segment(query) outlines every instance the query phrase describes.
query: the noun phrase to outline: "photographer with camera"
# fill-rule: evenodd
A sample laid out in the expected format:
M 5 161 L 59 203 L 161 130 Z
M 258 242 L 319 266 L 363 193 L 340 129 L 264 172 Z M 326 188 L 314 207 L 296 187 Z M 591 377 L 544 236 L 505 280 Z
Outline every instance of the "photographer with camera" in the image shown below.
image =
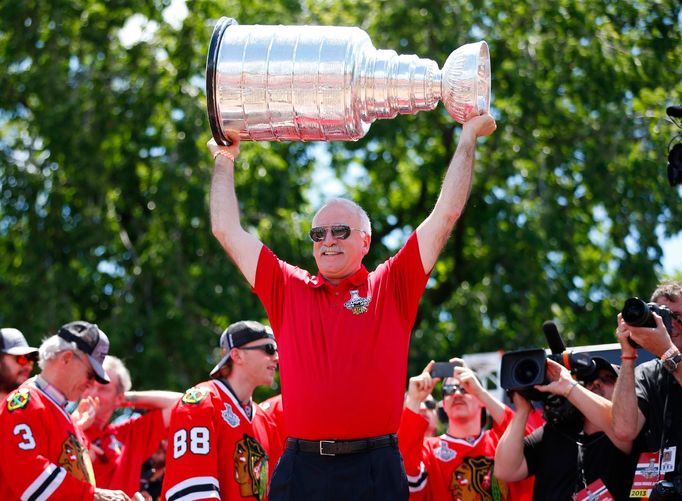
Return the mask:
M 591 357 L 595 364 L 595 369 L 582 375 L 583 385 L 573 379 L 570 371 L 560 364 L 550 359 L 545 360 L 547 384 L 533 386 L 535 390 L 547 394 L 545 401 L 545 415 L 547 422 L 524 439 L 527 418 L 531 410 L 531 403 L 517 390 L 511 394 L 516 410 L 513 419 L 498 443 L 494 465 L 497 478 L 508 482 L 521 480 L 535 474 L 533 500 L 582 500 L 598 494 L 603 495 L 607 489 L 614 500 L 628 499 L 629 481 L 634 470 L 634 460 L 629 456 L 631 441 L 617 439 L 611 428 L 610 416 L 611 398 L 618 373 L 616 368 L 600 357 Z
M 682 429 L 679 425 L 682 420 L 682 358 L 682 282 L 668 282 L 658 286 L 645 310 L 647 318 L 637 323 L 629 318 L 625 309 L 618 317 L 616 333 L 622 352 L 621 374 L 614 393 L 612 415 L 613 428 L 618 437 L 625 440 L 635 440 L 649 460 L 653 459 L 657 469 L 656 482 L 647 487 L 653 489 L 650 499 L 682 499 L 682 469 L 680 465 L 680 454 L 676 454 L 678 446 L 682 446 Z M 637 353 L 632 341 L 658 358 L 641 364 L 635 369 Z
M 429 363 L 420 375 L 410 378 L 408 392 L 398 433 L 398 441 L 408 478 L 411 501 L 422 499 L 497 499 L 506 500 L 529 499 L 531 486 L 528 482 L 509 485 L 494 478 L 492 468 L 495 449 L 500 436 L 511 419 L 513 412 L 484 388 L 470 368 L 466 367 L 461 358 L 449 361 L 455 364 L 450 377 L 444 377 L 442 387 L 443 409 L 448 419 L 447 432 L 437 437 L 424 437 L 429 422 L 420 414 L 420 404 L 427 400 L 440 378 L 437 372 L 432 373 L 433 362 Z M 489 414 L 492 419 L 492 429 L 486 429 Z

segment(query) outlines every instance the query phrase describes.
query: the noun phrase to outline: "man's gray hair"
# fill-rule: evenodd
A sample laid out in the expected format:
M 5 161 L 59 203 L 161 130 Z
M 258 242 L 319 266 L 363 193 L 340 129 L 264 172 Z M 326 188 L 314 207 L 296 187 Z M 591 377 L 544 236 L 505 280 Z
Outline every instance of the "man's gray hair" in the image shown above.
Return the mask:
M 57 335 L 53 335 L 43 340 L 39 348 L 39 361 L 38 363 L 41 370 L 43 370 L 45 361 L 55 358 L 60 353 L 66 351 L 76 352 L 80 351 L 74 342 L 68 341 Z
M 341 205 L 354 213 L 360 217 L 361 225 L 361 230 L 371 236 L 371 222 L 369 217 L 365 210 L 358 204 L 348 199 L 342 198 L 331 198 L 325 202 L 315 214 L 313 218 L 313 222 L 315 220 L 322 210 L 331 205 Z
M 120 394 L 124 393 L 130 390 L 132 386 L 131 377 L 130 373 L 123 362 L 118 357 L 107 355 L 104 360 L 103 367 L 110 377 L 114 373 L 118 378 L 119 383 L 118 387 Z

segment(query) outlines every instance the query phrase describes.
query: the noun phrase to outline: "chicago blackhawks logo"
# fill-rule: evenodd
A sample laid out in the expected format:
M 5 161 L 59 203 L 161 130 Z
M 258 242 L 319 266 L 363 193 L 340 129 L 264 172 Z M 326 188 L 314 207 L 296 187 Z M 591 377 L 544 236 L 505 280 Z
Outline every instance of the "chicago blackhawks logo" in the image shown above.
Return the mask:
M 92 475 L 92 469 L 89 457 L 79 441 L 73 433 L 69 432 L 67 437 L 62 446 L 62 450 L 57 462 L 63 468 L 77 479 L 88 482 L 94 485 L 94 475 Z
M 493 463 L 491 459 L 486 457 L 465 457 L 463 461 L 453 473 L 450 486 L 452 493 L 452 499 L 456 501 L 507 501 L 509 498 L 509 493 L 507 485 L 494 478 L 492 469 Z
M 15 410 L 24 408 L 28 405 L 30 398 L 30 394 L 28 389 L 24 388 L 20 388 L 15 391 L 8 396 L 6 401 L 7 403 L 7 409 L 10 413 Z
M 202 388 L 192 387 L 186 391 L 182 398 L 182 402 L 186 404 L 196 404 L 200 402 L 205 399 L 208 394 L 208 389 Z
M 254 496 L 259 501 L 263 500 L 265 496 L 268 478 L 268 457 L 260 443 L 256 440 L 244 433 L 243 439 L 236 443 L 233 459 L 234 459 L 234 471 L 235 479 L 240 487 L 240 493 L 242 497 Z
M 355 315 L 359 315 L 367 312 L 369 303 L 371 302 L 371 296 L 365 297 L 367 298 L 360 297 L 358 290 L 351 290 L 350 292 L 351 298 L 344 303 L 344 307 L 349 310 Z

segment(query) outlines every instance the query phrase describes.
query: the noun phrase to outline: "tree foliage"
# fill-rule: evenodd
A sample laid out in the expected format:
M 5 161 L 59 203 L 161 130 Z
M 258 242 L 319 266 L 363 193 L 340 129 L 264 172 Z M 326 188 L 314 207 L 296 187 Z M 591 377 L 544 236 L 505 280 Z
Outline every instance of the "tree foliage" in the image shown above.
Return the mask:
M 205 377 L 216 356 L 217 336 L 229 322 L 247 318 L 266 320 L 262 307 L 211 235 L 206 205 L 212 164 L 204 145 L 210 136 L 205 114 L 204 64 L 212 26 L 224 14 L 244 24 L 306 24 L 357 25 L 368 31 L 376 47 L 433 58 L 441 65 L 456 46 L 483 38 L 490 44 L 493 69 L 493 105 L 499 131 L 479 143 L 476 172 L 469 203 L 433 273 L 415 328 L 410 361 L 413 373 L 428 360 L 474 352 L 544 345 L 540 327 L 545 319 L 556 319 L 569 345 L 611 342 L 616 314 L 626 296 L 648 296 L 660 277 L 661 250 L 657 229 L 667 236 L 678 233 L 682 219 L 678 191 L 669 188 L 664 175 L 668 142 L 676 131 L 664 118 L 666 105 L 682 104 L 682 12 L 675 0 L 513 2 L 447 0 L 402 2 L 349 0 L 244 2 L 187 1 L 188 15 L 177 24 L 167 17 L 169 2 L 158 0 L 27 0 L 0 4 L 0 150 L 0 324 L 18 326 L 34 345 L 64 322 L 81 317 L 98 323 L 110 336 L 113 352 L 127 360 L 138 386 L 181 388 Z M 390 255 L 431 210 L 460 129 L 440 107 L 434 111 L 375 122 L 365 138 L 355 143 L 244 143 L 236 174 L 243 221 L 285 260 L 315 270 L 305 234 L 318 195 L 329 191 L 313 177 L 322 163 L 320 150 L 328 152 L 344 191 L 367 209 L 373 220 L 373 248 L 366 262 L 370 269 Z M 146 29 L 143 38 L 126 35 L 136 24 Z

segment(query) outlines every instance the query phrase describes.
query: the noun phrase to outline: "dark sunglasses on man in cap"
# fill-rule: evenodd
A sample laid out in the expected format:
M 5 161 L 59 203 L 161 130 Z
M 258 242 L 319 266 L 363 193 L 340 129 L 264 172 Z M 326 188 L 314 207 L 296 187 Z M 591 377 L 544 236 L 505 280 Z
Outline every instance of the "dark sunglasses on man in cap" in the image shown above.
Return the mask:
M 277 346 L 269 342 L 268 344 L 246 347 L 243 346 L 236 348 L 242 350 L 260 350 L 266 353 L 267 355 L 271 356 L 275 355 L 278 351 Z
M 23 367 L 29 363 L 33 363 L 37 362 L 38 358 L 38 354 L 36 353 L 30 353 L 32 354 L 20 355 L 16 355 L 14 356 L 15 360 L 18 365 Z
M 331 231 L 332 238 L 342 240 L 348 239 L 352 231 L 359 231 L 365 233 L 364 229 L 352 228 L 350 226 L 342 224 L 338 224 L 336 225 L 313 227 L 308 234 L 313 242 L 321 242 L 325 239 L 328 230 Z

